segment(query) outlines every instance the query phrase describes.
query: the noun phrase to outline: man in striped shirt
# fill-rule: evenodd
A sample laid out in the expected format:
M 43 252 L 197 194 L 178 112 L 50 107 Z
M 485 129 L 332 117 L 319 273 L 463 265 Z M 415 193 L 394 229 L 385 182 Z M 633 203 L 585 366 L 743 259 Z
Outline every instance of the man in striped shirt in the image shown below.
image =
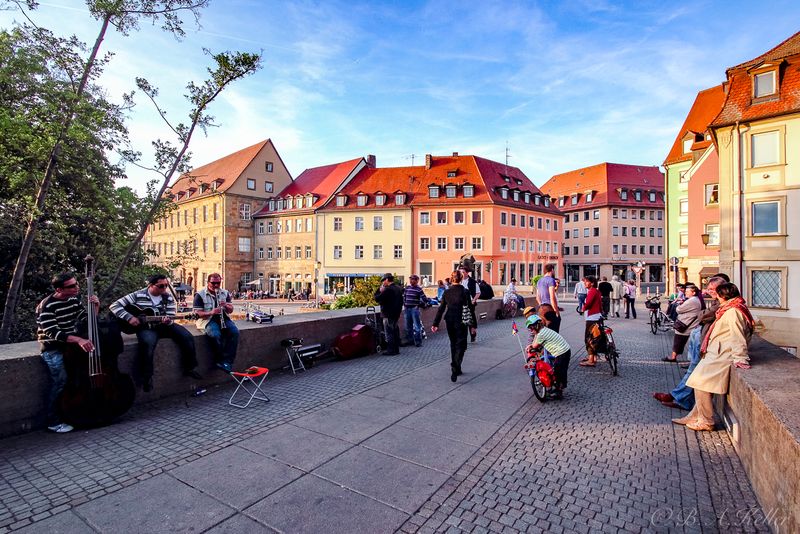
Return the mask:
M 70 344 L 78 345 L 83 351 L 88 352 L 94 349 L 91 341 L 77 335 L 77 322 L 85 317 L 85 310 L 78 296 L 80 289 L 73 273 L 62 273 L 53 277 L 51 282 L 55 292 L 41 301 L 36 308 L 37 336 L 42 348 L 41 356 L 48 367 L 51 380 L 46 402 L 47 412 L 47 426 L 49 430 L 58 433 L 72 432 L 73 427 L 61 421 L 56 405 L 66 383 L 67 375 L 64 364 L 64 353 Z M 94 295 L 91 300 L 97 311 L 100 302 Z
M 406 330 L 406 336 L 409 343 L 413 342 L 416 347 L 420 347 L 422 343 L 422 326 L 420 312 L 421 307 L 427 305 L 427 299 L 422 288 L 419 285 L 419 276 L 413 273 L 409 278 L 409 284 L 404 289 L 403 295 L 404 307 L 404 318 Z
M 173 322 L 177 309 L 176 302 L 168 290 L 169 284 L 166 276 L 162 274 L 154 274 L 147 278 L 148 286 L 125 296 L 111 304 L 110 309 L 115 316 L 138 329 L 136 333 L 139 343 L 137 357 L 137 365 L 143 391 L 148 392 L 152 390 L 153 356 L 158 340 L 165 337 L 174 340 L 180 349 L 182 367 L 184 376 L 200 380 L 201 376 L 195 369 L 198 363 L 196 357 L 194 337 L 186 328 Z M 160 322 L 142 325 L 138 317 L 126 310 L 136 307 L 145 312 L 149 310 L 156 316 L 163 317 Z

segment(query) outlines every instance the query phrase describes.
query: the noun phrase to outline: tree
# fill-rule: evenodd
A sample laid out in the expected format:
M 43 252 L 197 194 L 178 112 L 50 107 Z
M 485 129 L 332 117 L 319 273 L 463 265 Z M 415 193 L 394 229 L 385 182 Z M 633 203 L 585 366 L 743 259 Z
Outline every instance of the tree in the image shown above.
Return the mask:
M 358 307 L 373 306 L 377 304 L 374 299 L 374 295 L 381 285 L 381 279 L 377 276 L 371 276 L 364 279 L 356 280 L 354 289 L 348 294 L 338 298 L 330 306 L 331 309 L 342 309 Z

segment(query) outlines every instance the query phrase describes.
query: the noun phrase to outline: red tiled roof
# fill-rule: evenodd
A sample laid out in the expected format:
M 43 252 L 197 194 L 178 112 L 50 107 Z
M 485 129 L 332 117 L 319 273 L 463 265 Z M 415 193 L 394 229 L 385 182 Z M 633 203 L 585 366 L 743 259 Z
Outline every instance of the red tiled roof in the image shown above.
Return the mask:
M 294 208 L 290 210 L 280 210 L 280 214 L 309 209 L 316 209 L 324 205 L 332 193 L 336 191 L 350 174 L 364 159 L 358 158 L 343 162 L 307 169 L 300 174 L 294 181 L 273 198 L 285 198 L 289 196 L 304 195 L 311 192 L 315 197 L 315 201 L 311 208 Z M 270 213 L 267 209 L 268 203 L 253 215 L 256 216 L 264 215 Z
M 711 127 L 719 127 L 731 125 L 737 122 L 757 120 L 800 111 L 800 31 L 771 50 L 754 59 L 731 68 L 727 69 L 727 96 L 723 109 L 712 123 Z M 750 70 L 763 64 L 773 64 L 780 65 L 778 72 L 779 84 L 777 97 L 754 102 L 752 96 L 752 79 Z
M 351 209 L 355 206 L 356 194 L 360 192 L 368 192 L 367 204 L 358 208 L 382 208 L 375 205 L 375 192 L 383 192 L 389 196 L 383 208 L 396 208 L 394 201 L 394 192 L 402 192 L 407 194 L 405 205 L 455 205 L 489 203 L 494 203 L 546 212 L 558 213 L 554 206 L 547 208 L 543 205 L 526 204 L 522 201 L 516 202 L 511 199 L 502 199 L 497 188 L 507 186 L 511 192 L 515 189 L 533 194 L 541 194 L 539 190 L 518 168 L 505 165 L 475 156 L 465 155 L 461 156 L 432 156 L 430 168 L 423 166 L 415 166 L 384 168 L 365 168 L 339 193 L 349 195 L 347 206 L 340 207 L 331 202 L 324 208 L 334 210 Z M 461 189 L 455 198 L 445 197 L 444 185 L 462 185 L 469 184 L 474 186 L 474 197 L 464 198 Z M 428 189 L 430 185 L 439 185 L 442 189 L 438 198 L 429 198 Z M 452 171 L 457 172 L 453 178 L 447 175 Z M 509 182 L 504 181 L 503 176 L 508 176 Z
M 198 188 L 201 183 L 209 185 L 216 180 L 223 180 L 217 186 L 216 192 L 223 192 L 231 187 L 261 150 L 271 141 L 267 139 L 207 164 L 196 168 L 180 176 L 173 184 L 170 189 L 173 194 L 186 191 L 191 188 Z
M 703 134 L 707 131 L 709 125 L 719 113 L 722 108 L 725 98 L 723 86 L 719 85 L 699 92 L 664 162 L 665 165 L 673 164 L 682 161 L 689 161 L 693 158 L 691 152 L 683 154 L 683 140 L 688 132 Z M 696 150 L 694 145 L 691 150 Z
M 569 198 L 560 210 L 566 212 L 608 206 L 625 206 L 641 208 L 665 206 L 661 195 L 656 195 L 656 202 L 649 202 L 646 191 L 664 192 L 664 176 L 657 167 L 607 163 L 596 165 L 571 171 L 554 176 L 540 187 L 542 191 L 551 195 L 557 207 L 559 196 L 569 196 L 576 192 L 580 194 L 577 205 L 572 205 Z M 640 202 L 635 201 L 632 193 L 628 193 L 628 200 L 621 200 L 618 189 L 626 189 L 630 191 L 638 189 L 644 193 Z M 585 203 L 585 194 L 588 190 L 594 192 L 592 202 Z

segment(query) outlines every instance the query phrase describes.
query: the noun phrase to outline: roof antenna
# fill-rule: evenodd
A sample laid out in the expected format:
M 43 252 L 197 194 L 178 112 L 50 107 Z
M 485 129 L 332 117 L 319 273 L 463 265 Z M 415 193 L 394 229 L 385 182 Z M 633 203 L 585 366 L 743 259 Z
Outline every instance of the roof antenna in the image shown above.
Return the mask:
M 414 165 L 415 154 L 412 153 L 411 155 L 407 156 L 406 155 L 403 159 L 407 160 L 410 159 L 411 161 L 411 166 L 415 166 Z
M 510 157 L 510 152 L 508 144 L 508 140 L 506 141 L 505 156 L 505 174 L 508 175 L 508 160 L 511 156 Z

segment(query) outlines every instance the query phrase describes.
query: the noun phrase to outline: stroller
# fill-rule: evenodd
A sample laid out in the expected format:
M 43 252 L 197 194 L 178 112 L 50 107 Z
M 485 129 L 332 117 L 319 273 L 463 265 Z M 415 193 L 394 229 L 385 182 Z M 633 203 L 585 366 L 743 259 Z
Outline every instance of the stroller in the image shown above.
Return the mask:
M 382 321 L 379 321 L 377 312 L 375 306 L 368 306 L 366 309 L 365 319 L 364 323 L 372 330 L 373 335 L 376 345 L 376 352 L 380 353 L 383 349 L 387 347 L 387 343 Z

